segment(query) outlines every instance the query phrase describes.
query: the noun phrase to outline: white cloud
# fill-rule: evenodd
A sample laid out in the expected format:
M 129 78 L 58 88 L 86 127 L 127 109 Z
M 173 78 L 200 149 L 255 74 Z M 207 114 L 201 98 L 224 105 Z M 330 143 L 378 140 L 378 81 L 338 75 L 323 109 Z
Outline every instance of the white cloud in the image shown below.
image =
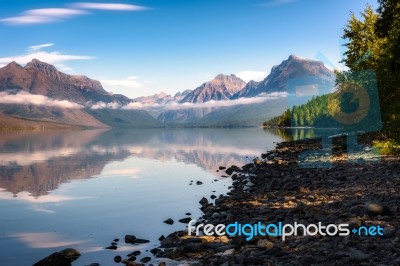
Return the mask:
M 37 59 L 44 62 L 51 64 L 61 64 L 66 61 L 81 60 L 90 60 L 95 58 L 91 56 L 83 56 L 66 54 L 56 51 L 52 52 L 40 51 L 36 51 L 34 52 L 22 55 L 18 55 L 6 57 L 0 57 L 0 67 L 1 67 L 13 61 L 14 61 L 21 65 L 25 65 L 33 59 Z
M 126 4 L 112 3 L 99 3 L 83 2 L 79 2 L 81 3 L 76 3 L 72 5 L 73 7 L 77 8 L 86 9 L 103 10 L 124 11 L 138 11 L 147 9 L 146 7 L 135 5 Z
M 76 16 L 88 14 L 88 12 L 83 10 L 74 9 L 66 8 L 44 8 L 42 9 L 37 9 L 27 10 L 22 13 L 18 16 L 1 19 L 0 20 L 2 22 L 13 25 L 39 24 L 59 21 Z
M 293 3 L 297 1 L 298 0 L 271 0 L 268 2 L 263 4 L 263 6 L 271 7 L 284 5 L 287 4 Z
M 64 100 L 55 100 L 42 95 L 38 95 L 32 94 L 22 91 L 18 93 L 14 95 L 15 94 L 9 94 L 6 92 L 0 92 L 0 103 L 5 104 L 29 104 L 47 106 L 65 108 L 82 108 L 84 107 L 76 103 L 71 102 Z
M 173 103 L 164 105 L 154 104 L 147 105 L 136 102 L 120 107 L 123 109 L 145 109 L 160 108 L 168 110 L 190 109 L 203 108 L 229 107 L 231 106 L 252 104 L 265 102 L 266 101 L 288 96 L 286 92 L 275 92 L 268 94 L 260 94 L 259 96 L 250 98 L 241 98 L 234 100 L 213 101 L 209 101 L 202 103 Z
M 215 101 L 213 100 L 202 103 L 177 103 L 177 102 L 165 104 L 145 104 L 138 102 L 133 102 L 126 105 L 121 105 L 115 102 L 111 103 L 98 102 L 89 107 L 92 109 L 103 109 L 107 108 L 112 109 L 124 109 L 128 110 L 147 109 L 154 109 L 173 110 L 190 109 L 205 108 L 209 108 L 228 107 L 238 105 L 245 105 L 250 104 L 261 103 L 266 101 L 283 97 L 287 97 L 287 92 L 275 92 L 268 94 L 260 94 L 259 96 L 250 98 L 241 98 L 234 100 L 227 100 Z
M 43 48 L 50 47 L 54 45 L 53 43 L 48 43 L 44 44 L 38 45 L 28 47 L 28 51 L 35 51 L 39 50 Z
M 37 16 L 43 16 L 61 18 L 66 18 L 72 16 L 87 14 L 88 14 L 86 11 L 74 9 L 66 8 L 45 8 L 41 9 L 34 9 L 23 12 L 28 15 Z
M 91 14 L 86 10 L 97 10 L 120 11 L 138 11 L 148 9 L 148 8 L 141 6 L 125 4 L 115 3 L 97 3 L 83 2 L 81 3 L 76 3 L 71 5 L 72 8 L 53 8 L 33 9 L 24 11 L 19 15 L 11 17 L 0 19 L 0 23 L 1 22 L 12 25 L 17 25 L 40 24 L 49 23 L 61 21 L 70 18 L 82 15 Z
M 267 73 L 263 71 L 243 71 L 236 74 L 236 76 L 240 78 L 246 82 L 249 82 L 250 80 L 259 81 L 263 80 L 267 75 Z
M 98 102 L 90 106 L 91 109 L 120 109 L 121 107 L 121 105 L 115 102 L 110 103 Z

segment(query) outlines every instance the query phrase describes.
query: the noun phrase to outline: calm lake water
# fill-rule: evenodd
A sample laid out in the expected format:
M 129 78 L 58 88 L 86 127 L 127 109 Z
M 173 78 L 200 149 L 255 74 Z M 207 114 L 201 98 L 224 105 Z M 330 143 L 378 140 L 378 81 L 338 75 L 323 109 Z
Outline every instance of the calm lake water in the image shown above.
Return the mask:
M 267 150 L 273 149 L 276 142 L 282 141 L 280 136 L 259 128 L 244 129 L 161 129 L 69 131 L 47 132 L 22 132 L 0 133 L 0 265 L 30 265 L 54 252 L 69 247 L 78 249 L 83 255 L 72 265 L 85 265 L 96 262 L 106 265 L 114 265 L 113 257 L 120 254 L 123 259 L 134 250 L 141 250 L 144 256 L 149 254 L 148 250 L 159 245 L 158 238 L 177 230 L 182 230 L 186 227 L 177 220 L 186 217 L 185 213 L 190 212 L 193 219 L 201 216 L 199 200 L 204 196 L 225 194 L 232 180 L 222 177 L 223 172 L 216 172 L 219 166 L 243 165 Z M 126 233 L 152 241 L 138 246 L 122 243 Z M 120 239 L 117 251 L 104 250 L 116 238 Z M 162 222 L 169 217 L 175 220 L 174 225 L 167 225 Z M 196 181 L 202 181 L 203 185 L 196 185 Z

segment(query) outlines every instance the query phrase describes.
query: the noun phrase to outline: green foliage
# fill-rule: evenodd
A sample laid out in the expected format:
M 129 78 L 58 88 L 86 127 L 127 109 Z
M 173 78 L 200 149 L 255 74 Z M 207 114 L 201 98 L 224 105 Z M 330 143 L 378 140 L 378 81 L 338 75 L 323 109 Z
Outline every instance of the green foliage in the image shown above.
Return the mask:
M 387 140 L 385 141 L 377 141 L 373 143 L 373 146 L 379 149 L 381 154 L 384 155 L 395 155 L 400 153 L 400 146 L 395 141 Z
M 368 5 L 362 14 L 362 20 L 357 19 L 353 12 L 344 31 L 343 38 L 350 41 L 346 44 L 347 50 L 344 54 L 346 58 L 342 61 L 352 70 L 376 69 L 378 65 L 378 60 L 383 54 L 382 46 L 386 42 L 386 38 L 380 38 L 375 34 L 376 26 L 379 17 L 378 16 L 369 5 Z
M 290 109 L 288 109 L 279 117 L 278 126 L 281 127 L 287 127 L 291 126 L 290 115 Z
M 376 72 L 378 85 L 380 105 L 384 129 L 383 129 L 387 136 L 393 139 L 399 139 L 398 133 L 400 122 L 400 101 L 396 100 L 400 98 L 400 2 L 397 0 L 379 0 L 380 5 L 376 13 L 368 5 L 361 15 L 361 19 L 358 19 L 352 14 L 344 31 L 343 38 L 349 42 L 346 45 L 347 49 L 344 61 L 351 71 L 372 69 Z M 346 72 L 338 74 L 339 81 L 346 76 Z
M 280 119 L 280 116 L 275 116 L 277 117 L 274 117 L 267 121 L 263 122 L 263 127 L 277 127 Z
M 291 126 L 291 122 L 290 109 L 288 108 L 283 114 L 272 118 L 272 119 L 269 120 L 264 122 L 263 125 L 265 127 L 289 127 Z
M 307 103 L 299 106 L 294 106 L 291 111 L 292 126 L 299 127 L 333 127 L 331 126 L 337 127 L 338 125 L 330 116 L 328 109 L 329 95 L 325 95 L 314 97 Z
M 340 125 L 333 119 L 329 113 L 328 109 L 328 105 L 330 94 L 325 95 L 314 97 L 307 103 L 299 106 L 294 106 L 291 110 L 287 109 L 281 116 L 275 117 L 268 121 L 264 122 L 264 126 L 281 127 L 318 127 L 322 128 L 329 127 L 339 127 Z

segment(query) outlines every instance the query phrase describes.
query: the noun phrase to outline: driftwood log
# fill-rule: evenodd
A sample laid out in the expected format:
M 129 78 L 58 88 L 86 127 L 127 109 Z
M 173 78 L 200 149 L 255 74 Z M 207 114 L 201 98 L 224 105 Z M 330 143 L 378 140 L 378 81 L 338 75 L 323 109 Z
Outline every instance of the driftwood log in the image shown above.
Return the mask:
M 79 251 L 75 249 L 69 248 L 56 252 L 32 265 L 35 266 L 71 266 L 71 263 L 80 257 L 81 255 Z

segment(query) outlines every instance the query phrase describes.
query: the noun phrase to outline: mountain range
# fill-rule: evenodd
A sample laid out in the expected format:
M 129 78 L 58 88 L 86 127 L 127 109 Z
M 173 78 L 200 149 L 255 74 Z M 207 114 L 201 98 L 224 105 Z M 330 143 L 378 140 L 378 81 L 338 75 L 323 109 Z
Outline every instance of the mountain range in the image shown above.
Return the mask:
M 292 55 L 278 65 L 273 67 L 270 74 L 261 82 L 253 81 L 245 82 L 236 76 L 220 74 L 213 79 L 192 90 L 187 90 L 171 95 L 163 93 L 131 99 L 123 95 L 109 93 L 104 89 L 99 81 L 93 80 L 85 76 L 69 75 L 59 71 L 53 66 L 35 59 L 23 67 L 13 62 L 0 69 L 0 129 L 14 128 L 73 127 L 161 127 L 166 125 L 171 126 L 255 126 L 260 125 L 265 120 L 282 112 L 287 106 L 282 97 L 264 97 L 276 93 L 281 93 L 286 91 L 287 80 L 299 77 L 312 76 L 325 81 L 334 86 L 335 74 L 326 68 L 322 62 L 305 59 Z

